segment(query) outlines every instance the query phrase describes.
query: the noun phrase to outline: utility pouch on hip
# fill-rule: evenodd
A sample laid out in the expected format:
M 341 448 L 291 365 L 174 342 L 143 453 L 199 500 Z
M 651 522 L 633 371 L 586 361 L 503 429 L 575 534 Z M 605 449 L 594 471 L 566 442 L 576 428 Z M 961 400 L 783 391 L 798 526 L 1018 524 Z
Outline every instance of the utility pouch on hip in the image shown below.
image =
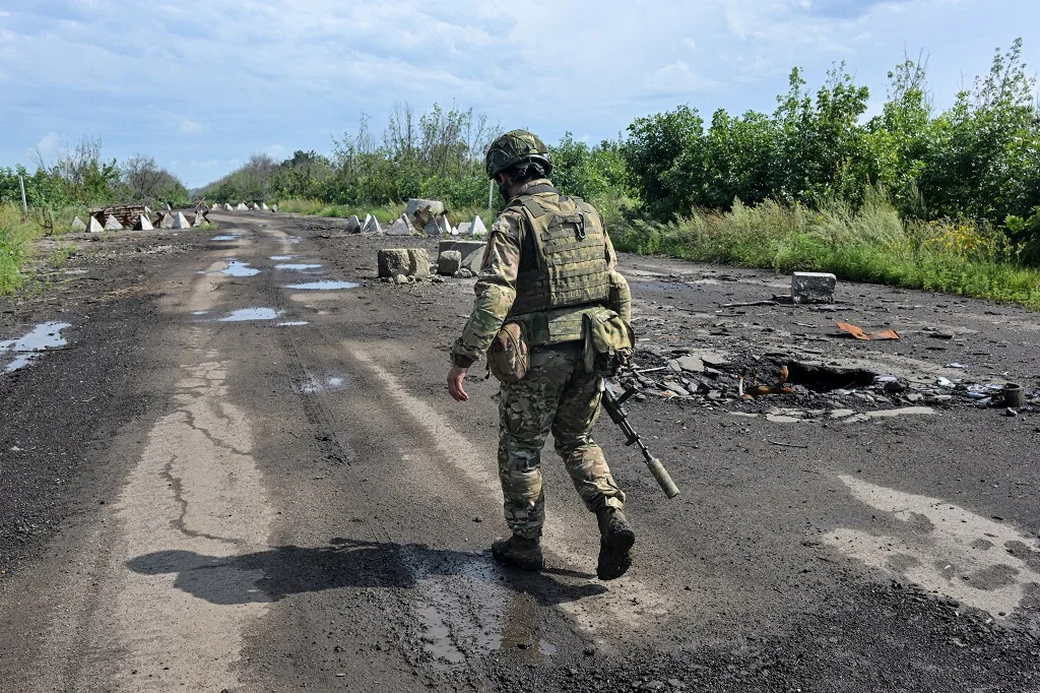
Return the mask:
M 587 373 L 610 377 L 616 374 L 622 365 L 631 358 L 635 345 L 635 336 L 630 326 L 615 311 L 605 308 L 599 308 L 584 313 L 583 321 L 584 366 Z
M 522 325 L 517 322 L 507 322 L 497 333 L 487 353 L 487 361 L 489 370 L 501 383 L 515 383 L 524 378 L 528 370 L 529 358 L 528 346 Z

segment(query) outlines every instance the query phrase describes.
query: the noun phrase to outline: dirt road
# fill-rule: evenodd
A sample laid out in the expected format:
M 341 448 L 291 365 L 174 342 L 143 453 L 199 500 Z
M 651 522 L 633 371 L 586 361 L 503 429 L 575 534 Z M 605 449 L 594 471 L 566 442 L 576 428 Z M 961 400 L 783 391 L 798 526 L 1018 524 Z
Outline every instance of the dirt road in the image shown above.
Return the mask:
M 582 508 L 558 460 L 546 449 L 548 570 L 535 576 L 500 569 L 486 549 L 504 530 L 497 477 L 495 385 L 474 368 L 467 405 L 452 402 L 445 389 L 446 353 L 471 303 L 472 281 L 394 285 L 374 280 L 376 247 L 434 245 L 433 241 L 345 236 L 335 221 L 259 214 L 219 215 L 220 231 L 113 235 L 79 242 L 83 252 L 50 277 L 50 289 L 0 303 L 0 395 L 0 687 L 9 691 L 326 690 L 623 691 L 1040 691 L 1040 507 L 1037 502 L 1040 409 L 985 407 L 966 385 L 1015 380 L 1036 391 L 1040 318 L 1017 308 L 873 286 L 844 286 L 838 307 L 742 306 L 781 292 L 783 277 L 646 258 L 623 258 L 638 303 L 646 400 L 630 403 L 631 414 L 684 492 L 669 502 L 607 420 L 598 429 L 639 536 L 635 566 L 626 578 L 606 584 L 595 579 L 596 521 Z M 794 393 L 744 401 L 733 394 L 737 366 L 750 383 L 781 362 L 815 357 L 892 375 L 900 386 L 807 382 Z M 835 320 L 902 330 L 899 342 L 858 342 L 833 336 Z M 12 345 L 44 321 L 57 349 L 38 354 Z M 716 364 L 687 377 L 668 362 L 688 351 Z M 26 355 L 37 357 L 17 370 L 9 362 Z

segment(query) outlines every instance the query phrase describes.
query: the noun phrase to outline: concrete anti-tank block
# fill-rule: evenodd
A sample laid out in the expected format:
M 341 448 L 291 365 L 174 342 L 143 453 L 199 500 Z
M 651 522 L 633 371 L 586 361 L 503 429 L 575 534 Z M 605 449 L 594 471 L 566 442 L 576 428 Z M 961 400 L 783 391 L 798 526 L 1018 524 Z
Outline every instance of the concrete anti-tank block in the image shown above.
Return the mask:
M 147 214 L 142 213 L 139 217 L 137 223 L 135 226 L 135 230 L 153 230 L 154 228 L 153 224 L 150 218 Z
M 829 273 L 807 272 L 795 272 L 792 276 L 791 295 L 794 302 L 799 304 L 808 303 L 833 303 L 836 286 L 836 275 Z
M 438 274 L 448 276 L 454 276 L 461 269 L 462 259 L 462 254 L 456 250 L 449 250 L 440 253 L 438 257 Z
M 448 239 L 439 241 L 438 248 L 438 254 L 451 250 L 459 251 L 462 257 L 462 269 L 467 269 L 475 274 L 479 273 L 482 264 L 485 247 L 484 241 L 453 239 Z
M 171 228 L 178 229 L 183 229 L 190 228 L 190 225 L 187 219 L 182 212 L 178 211 L 173 217 L 173 224 Z
M 430 276 L 431 272 L 431 263 L 429 255 L 425 249 L 417 248 L 408 248 L 409 264 L 409 276 L 417 278 L 426 278 Z
M 85 232 L 87 229 L 87 225 L 79 218 L 81 217 L 76 216 L 73 221 L 70 227 L 70 232 Z
M 361 227 L 361 233 L 366 234 L 382 234 L 383 232 L 381 227 L 377 218 L 369 214 Z
M 398 275 L 407 275 L 410 269 L 411 262 L 408 249 L 380 249 L 377 254 L 377 259 L 378 277 L 383 277 L 392 278 Z
M 476 215 L 469 230 L 469 234 L 475 237 L 483 237 L 487 235 L 488 231 L 481 217 Z
M 346 233 L 361 233 L 362 223 L 356 214 L 346 218 L 344 229 Z
M 415 230 L 411 223 L 405 215 L 402 215 L 389 226 L 386 230 L 387 235 L 401 236 L 412 235 Z
M 90 216 L 88 221 L 86 231 L 92 233 L 101 233 L 104 229 L 100 222 L 93 216 Z

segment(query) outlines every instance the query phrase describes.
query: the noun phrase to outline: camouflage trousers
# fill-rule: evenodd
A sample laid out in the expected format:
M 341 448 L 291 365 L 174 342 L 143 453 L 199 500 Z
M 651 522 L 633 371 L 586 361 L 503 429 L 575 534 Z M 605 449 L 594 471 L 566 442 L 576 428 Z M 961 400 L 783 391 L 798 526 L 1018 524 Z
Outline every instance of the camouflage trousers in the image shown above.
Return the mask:
M 591 430 L 599 415 L 603 379 L 584 372 L 580 341 L 531 349 L 529 369 L 525 378 L 518 383 L 502 384 L 500 396 L 500 438 L 498 454 L 499 472 L 504 498 L 504 511 L 506 522 L 514 534 L 529 538 L 540 537 L 544 521 L 544 498 L 541 468 L 541 452 L 548 433 L 553 433 L 555 446 L 580 496 L 591 512 L 605 506 L 622 508 L 625 496 L 614 481 L 601 449 L 592 438 Z

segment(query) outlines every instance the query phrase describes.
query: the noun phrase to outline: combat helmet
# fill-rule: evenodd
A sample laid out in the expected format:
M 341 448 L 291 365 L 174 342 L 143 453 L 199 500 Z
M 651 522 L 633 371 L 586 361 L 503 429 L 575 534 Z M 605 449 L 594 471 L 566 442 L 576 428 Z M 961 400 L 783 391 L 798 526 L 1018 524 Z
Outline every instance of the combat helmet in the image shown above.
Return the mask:
M 534 134 L 525 130 L 513 130 L 502 135 L 492 142 L 487 152 L 485 159 L 487 174 L 489 178 L 493 178 L 499 173 L 517 164 L 525 162 L 535 162 L 541 165 L 546 176 L 550 174 L 552 167 L 550 154 L 546 145 Z

